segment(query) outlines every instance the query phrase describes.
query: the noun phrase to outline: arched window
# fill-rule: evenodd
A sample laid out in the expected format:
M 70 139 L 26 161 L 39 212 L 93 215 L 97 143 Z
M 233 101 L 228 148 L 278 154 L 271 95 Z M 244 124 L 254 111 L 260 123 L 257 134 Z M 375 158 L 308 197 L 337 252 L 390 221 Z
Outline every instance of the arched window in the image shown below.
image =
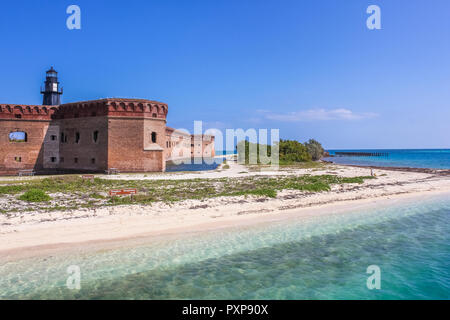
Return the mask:
M 151 135 L 151 139 L 152 143 L 156 143 L 157 141 L 157 134 L 156 132 L 152 132 Z
M 12 142 L 27 142 L 27 133 L 25 132 L 20 131 L 16 131 L 14 132 L 10 132 L 9 137 L 9 141 Z

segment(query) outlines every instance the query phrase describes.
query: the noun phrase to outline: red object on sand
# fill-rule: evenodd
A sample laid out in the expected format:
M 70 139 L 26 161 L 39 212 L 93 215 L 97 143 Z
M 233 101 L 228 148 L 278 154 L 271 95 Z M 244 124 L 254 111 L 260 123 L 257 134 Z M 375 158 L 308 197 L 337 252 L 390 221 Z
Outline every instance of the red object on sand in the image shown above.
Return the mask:
M 114 189 L 109 191 L 110 196 L 123 195 L 130 195 L 137 194 L 137 189 Z

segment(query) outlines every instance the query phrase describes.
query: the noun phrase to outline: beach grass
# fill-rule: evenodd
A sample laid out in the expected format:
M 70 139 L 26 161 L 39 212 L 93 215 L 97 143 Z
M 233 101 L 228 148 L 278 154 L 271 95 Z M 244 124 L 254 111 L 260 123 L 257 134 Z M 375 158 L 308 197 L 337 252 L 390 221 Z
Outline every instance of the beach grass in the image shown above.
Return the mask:
M 43 190 L 39 189 L 30 189 L 20 196 L 17 198 L 20 200 L 30 202 L 47 202 L 51 200 L 51 197 L 44 192 Z
M 90 208 L 108 205 L 133 204 L 148 204 L 154 202 L 163 202 L 167 203 L 191 199 L 204 199 L 217 197 L 238 196 L 253 196 L 275 198 L 280 190 L 297 190 L 305 192 L 318 192 L 329 191 L 332 185 L 353 183 L 360 184 L 369 179 L 375 179 L 371 176 L 347 177 L 340 177 L 332 174 L 318 175 L 311 175 L 307 174 L 302 176 L 287 175 L 267 177 L 263 176 L 211 179 L 159 180 L 119 180 L 95 178 L 94 181 L 83 179 L 79 176 L 66 176 L 48 177 L 41 179 L 13 182 L 0 186 L 0 196 L 17 195 L 19 200 L 28 201 L 34 201 L 32 195 L 39 191 L 42 201 L 49 201 L 51 195 L 53 199 L 51 206 L 35 207 L 50 210 L 64 210 L 61 208 Z M 138 189 L 138 194 L 133 196 L 112 197 L 108 196 L 109 189 L 134 188 Z M 1 210 L 9 210 L 4 205 Z

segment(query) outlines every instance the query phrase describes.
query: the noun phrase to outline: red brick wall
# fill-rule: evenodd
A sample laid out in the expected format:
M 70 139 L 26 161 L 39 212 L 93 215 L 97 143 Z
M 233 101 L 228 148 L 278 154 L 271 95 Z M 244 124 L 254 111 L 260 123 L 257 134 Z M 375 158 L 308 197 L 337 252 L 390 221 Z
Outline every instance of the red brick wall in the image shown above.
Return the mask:
M 185 132 L 179 131 L 172 128 L 166 128 L 166 137 L 165 154 L 166 160 L 191 159 L 191 135 Z
M 43 151 L 42 149 L 43 143 L 50 121 L 44 121 L 10 120 L 2 119 L 0 122 L 0 174 L 15 174 L 22 169 L 32 169 L 41 170 L 43 167 Z M 27 142 L 9 142 L 9 133 L 15 131 L 19 131 L 26 132 L 27 136 Z M 20 162 L 16 161 L 15 158 L 20 159 Z
M 192 135 L 191 141 L 192 143 L 192 157 L 197 158 L 203 157 L 206 158 L 214 157 L 215 155 L 215 142 L 214 144 L 215 139 L 214 136 L 206 135 Z
M 165 171 L 165 164 L 167 157 L 177 158 L 191 156 L 191 136 L 181 134 L 172 136 L 173 129 L 166 129 L 167 105 L 159 102 L 140 99 L 102 99 L 98 100 L 72 103 L 56 106 L 0 105 L 0 174 L 15 174 L 21 169 L 34 169 L 39 172 L 74 171 L 103 171 L 109 168 L 116 168 L 123 172 Z M 214 139 L 208 139 L 204 136 L 202 147 L 203 157 L 214 156 Z M 9 142 L 9 132 L 22 131 L 27 133 L 27 142 Z M 93 139 L 94 131 L 98 131 L 98 142 Z M 61 141 L 61 132 L 66 137 L 67 141 Z M 156 135 L 156 144 L 152 140 L 153 131 Z M 77 133 L 79 137 L 78 144 L 76 141 Z M 181 156 L 179 148 L 184 151 Z
M 110 117 L 108 120 L 108 168 L 116 168 L 124 172 L 164 171 L 165 171 L 165 158 L 164 154 L 165 136 L 165 121 L 157 119 L 129 118 L 124 117 L 120 118 Z M 152 143 L 151 136 L 152 132 L 156 132 L 156 143 Z
M 204 151 L 205 158 L 206 157 L 215 157 L 215 138 L 213 137 L 210 138 L 212 139 L 208 141 L 204 141 L 204 147 L 203 145 Z
M 59 168 L 63 170 L 96 171 L 104 171 L 107 169 L 108 155 L 108 123 L 106 115 L 97 117 L 92 117 L 68 119 L 57 120 L 56 122 L 59 127 L 58 141 L 59 142 Z M 62 132 L 67 138 L 67 142 L 60 141 Z M 97 141 L 94 141 L 94 132 L 98 130 Z M 79 138 L 76 143 L 77 133 Z

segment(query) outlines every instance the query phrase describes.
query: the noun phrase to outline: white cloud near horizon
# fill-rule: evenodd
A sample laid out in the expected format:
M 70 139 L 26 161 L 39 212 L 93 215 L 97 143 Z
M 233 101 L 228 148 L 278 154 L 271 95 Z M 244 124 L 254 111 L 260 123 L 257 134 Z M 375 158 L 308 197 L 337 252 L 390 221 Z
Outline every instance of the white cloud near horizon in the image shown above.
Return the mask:
M 269 120 L 273 120 L 287 122 L 314 121 L 346 120 L 348 121 L 353 120 L 360 120 L 365 119 L 374 118 L 378 116 L 378 114 L 369 112 L 363 113 L 356 113 L 351 110 L 343 108 L 331 109 L 325 109 L 321 108 L 319 109 L 312 109 L 299 111 L 295 112 L 285 113 L 274 113 L 270 111 L 264 110 L 257 110 L 262 113 L 263 113 L 265 118 Z

